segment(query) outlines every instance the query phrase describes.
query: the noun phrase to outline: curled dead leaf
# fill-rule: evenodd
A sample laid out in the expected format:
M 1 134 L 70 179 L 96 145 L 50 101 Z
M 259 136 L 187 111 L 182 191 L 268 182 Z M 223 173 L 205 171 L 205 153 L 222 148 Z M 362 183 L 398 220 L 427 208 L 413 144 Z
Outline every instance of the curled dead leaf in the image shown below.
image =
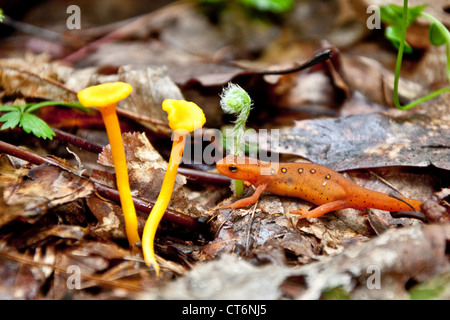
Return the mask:
M 15 170 L 3 161 L 0 166 L 0 184 L 3 188 L 3 206 L 7 208 L 1 218 L 2 223 L 6 223 L 19 216 L 27 216 L 45 213 L 50 209 L 78 199 L 87 197 L 94 189 L 93 184 L 86 179 L 54 166 L 42 165 L 28 169 L 24 168 Z

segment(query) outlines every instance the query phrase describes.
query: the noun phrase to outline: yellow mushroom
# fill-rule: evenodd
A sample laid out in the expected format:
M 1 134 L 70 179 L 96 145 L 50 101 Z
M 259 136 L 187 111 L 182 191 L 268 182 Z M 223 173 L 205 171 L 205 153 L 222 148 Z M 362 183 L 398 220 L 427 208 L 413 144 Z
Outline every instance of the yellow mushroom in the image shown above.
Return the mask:
M 159 196 L 152 209 L 144 228 L 142 239 L 142 245 L 144 257 L 146 264 L 152 266 L 155 270 L 156 274 L 159 275 L 159 266 L 156 260 L 154 250 L 154 239 L 158 225 L 167 208 L 171 198 L 175 181 L 176 175 L 182 156 L 185 144 L 186 136 L 188 133 L 202 127 L 206 120 L 203 112 L 195 103 L 182 100 L 167 99 L 163 101 L 162 107 L 168 114 L 169 126 L 174 132 L 173 144 L 168 165 Z
M 132 86 L 126 83 L 120 82 L 106 83 L 89 87 L 78 92 L 78 98 L 81 104 L 86 107 L 96 107 L 101 113 L 106 129 L 109 141 L 116 174 L 116 182 L 119 194 L 125 221 L 126 233 L 130 246 L 134 246 L 140 239 L 138 233 L 137 218 L 135 209 L 130 190 L 127 166 L 122 137 L 116 110 L 117 102 L 129 96 L 132 90 Z

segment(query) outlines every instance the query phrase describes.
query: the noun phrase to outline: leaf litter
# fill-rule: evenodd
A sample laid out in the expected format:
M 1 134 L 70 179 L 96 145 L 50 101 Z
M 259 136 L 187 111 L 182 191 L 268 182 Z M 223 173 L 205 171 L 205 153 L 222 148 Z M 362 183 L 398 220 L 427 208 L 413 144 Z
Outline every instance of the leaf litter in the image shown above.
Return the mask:
M 255 207 L 231 212 L 216 209 L 230 194 L 225 180 L 207 180 L 215 178 L 213 168 L 202 165 L 193 168 L 213 172 L 204 180 L 195 180 L 195 175 L 179 176 L 170 208 L 179 217 L 187 216 L 203 221 L 204 230 L 191 229 L 171 220 L 164 221 L 158 232 L 157 253 L 164 272 L 162 279 L 156 279 L 139 254 L 126 249 L 123 218 L 118 203 L 99 192 L 98 183 L 115 188 L 109 152 L 102 125 L 93 112 L 85 114 L 56 107 L 41 110 L 40 116 L 59 128 L 69 129 L 87 140 L 105 146 L 98 156 L 66 141 L 43 142 L 23 135 L 19 130 L 1 134 L 2 140 L 28 148 L 29 152 L 52 154 L 51 158 L 65 166 L 34 165 L 2 152 L 0 171 L 0 249 L 1 297 L 7 299 L 96 299 L 111 298 L 144 299 L 320 299 L 337 290 L 354 299 L 406 299 L 415 297 L 423 285 L 432 285 L 435 278 L 448 284 L 449 207 L 448 203 L 449 159 L 448 94 L 405 113 L 390 109 L 395 54 L 379 44 L 376 37 L 361 41 L 367 32 L 358 10 L 367 8 L 371 1 L 356 1 L 349 4 L 354 11 L 347 11 L 342 1 L 328 7 L 312 2 L 303 3 L 289 15 L 285 24 L 274 26 L 271 33 L 262 37 L 261 28 L 242 15 L 228 31 L 222 21 L 215 25 L 198 12 L 192 2 L 175 3 L 176 10 L 160 9 L 127 23 L 95 44 L 95 50 L 75 53 L 63 64 L 46 55 L 28 55 L 23 58 L 4 58 L 0 61 L 2 105 L 41 100 L 76 101 L 76 92 L 87 86 L 110 81 L 127 81 L 135 87 L 131 97 L 120 106 L 121 120 L 126 132 L 124 137 L 133 196 L 149 206 L 156 198 L 163 178 L 171 132 L 160 106 L 163 99 L 188 97 L 204 107 L 210 128 L 222 125 L 225 119 L 219 114 L 218 93 L 231 80 L 243 85 L 255 100 L 249 126 L 280 129 L 279 144 L 261 146 L 289 161 L 313 161 L 343 172 L 360 185 L 387 193 L 405 194 L 425 201 L 423 221 L 413 217 L 394 216 L 382 211 L 345 209 L 308 222 L 288 213 L 300 207 L 310 208 L 310 204 L 298 199 L 264 195 Z M 419 43 L 424 53 L 407 61 L 400 88 L 401 98 L 408 100 L 445 84 L 440 51 Z M 260 71 L 286 68 L 307 59 L 323 48 L 334 48 L 333 61 L 303 71 L 266 77 Z M 319 17 L 328 10 L 339 12 L 322 30 L 301 15 L 305 8 Z M 75 265 L 81 269 L 82 290 L 69 290 L 68 268 Z M 149 210 L 138 210 L 139 227 L 141 232 Z M 231 31 L 240 29 L 247 31 L 241 38 Z M 448 298 L 448 290 L 439 290 L 440 298 Z M 79 164 L 87 171 L 79 174 Z M 71 154 L 64 148 L 70 144 Z M 301 27 L 295 22 L 304 21 Z

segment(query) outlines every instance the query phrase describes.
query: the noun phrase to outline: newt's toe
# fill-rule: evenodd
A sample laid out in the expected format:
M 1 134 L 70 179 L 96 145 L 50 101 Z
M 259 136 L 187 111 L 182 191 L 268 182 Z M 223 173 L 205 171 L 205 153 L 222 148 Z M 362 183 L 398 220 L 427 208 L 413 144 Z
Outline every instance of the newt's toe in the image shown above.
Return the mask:
M 303 208 L 297 208 L 299 209 L 291 212 L 290 213 L 292 214 L 299 215 L 298 219 L 302 219 L 309 218 L 308 210 Z

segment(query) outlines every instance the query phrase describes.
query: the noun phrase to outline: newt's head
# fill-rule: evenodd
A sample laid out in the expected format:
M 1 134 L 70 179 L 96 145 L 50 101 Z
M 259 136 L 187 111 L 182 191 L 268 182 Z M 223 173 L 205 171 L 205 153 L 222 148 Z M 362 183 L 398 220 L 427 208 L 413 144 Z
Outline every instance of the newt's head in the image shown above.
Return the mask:
M 261 175 L 265 175 L 270 174 L 271 170 L 271 163 L 257 160 L 257 159 L 245 157 L 240 157 L 233 155 L 228 155 L 228 156 L 217 162 L 216 166 L 219 172 L 220 173 L 233 179 L 242 180 L 248 181 L 253 184 L 259 179 Z

